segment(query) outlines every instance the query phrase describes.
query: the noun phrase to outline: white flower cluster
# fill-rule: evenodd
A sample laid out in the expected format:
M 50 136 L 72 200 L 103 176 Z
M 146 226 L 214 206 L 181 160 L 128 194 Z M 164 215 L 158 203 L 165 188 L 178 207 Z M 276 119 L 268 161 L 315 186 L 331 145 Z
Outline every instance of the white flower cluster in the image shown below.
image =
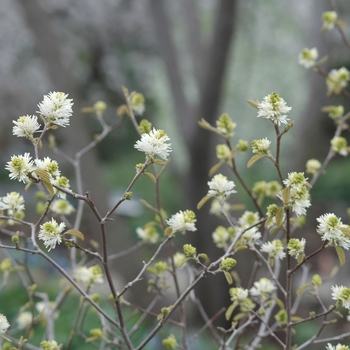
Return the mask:
M 264 100 L 257 105 L 258 111 L 258 117 L 262 117 L 271 120 L 275 124 L 279 125 L 282 123 L 287 125 L 288 120 L 286 114 L 290 112 L 292 108 L 287 106 L 285 100 L 276 93 L 272 93 L 264 97 Z
M 242 215 L 238 220 L 239 225 L 235 227 L 235 231 L 238 232 L 248 229 L 241 236 L 240 240 L 241 244 L 250 246 L 251 247 L 255 245 L 257 241 L 261 238 L 261 234 L 256 226 L 252 227 L 250 227 L 256 224 L 257 224 L 260 219 L 258 214 L 257 212 L 245 211 Z
M 299 64 L 303 66 L 308 69 L 309 68 L 314 66 L 318 57 L 318 52 L 317 48 L 314 48 L 310 49 L 306 48 L 302 50 L 299 55 Z
M 306 186 L 308 185 L 307 178 L 305 178 L 303 173 L 292 172 L 288 174 L 288 178 L 283 181 L 285 185 L 289 190 L 289 199 L 287 203 L 284 203 L 285 207 L 289 207 L 297 216 L 304 215 L 306 214 L 306 208 L 310 207 L 311 205 L 309 192 Z M 283 201 L 283 195 L 282 197 L 283 190 L 277 196 Z
M 317 228 L 317 232 L 321 235 L 321 239 L 324 241 L 329 241 L 329 245 L 330 244 L 334 246 L 339 246 L 343 248 L 348 250 L 350 247 L 350 238 L 344 234 L 343 230 L 348 230 L 350 226 L 342 224 L 341 218 L 338 218 L 334 213 L 329 213 L 321 216 L 316 220 L 320 223 Z
M 7 210 L 7 215 L 10 216 L 14 216 L 18 213 L 19 213 L 23 212 L 25 208 L 24 203 L 24 199 L 22 195 L 21 195 L 17 192 L 10 192 L 5 196 L 0 198 L 0 210 Z
M 5 315 L 4 315 L 0 313 L 0 334 L 4 334 L 10 326 L 10 325 Z
M 347 156 L 349 151 L 348 152 L 348 147 L 346 138 L 338 136 L 336 136 L 329 142 L 331 143 L 331 147 L 334 152 L 338 153 L 343 156 Z
M 180 232 L 184 233 L 186 231 L 196 231 L 197 229 L 195 226 L 196 218 L 195 214 L 193 211 L 189 210 L 184 211 L 184 212 L 180 210 L 179 212 L 175 214 L 168 220 L 166 222 L 172 230 L 172 234 L 177 233 L 175 232 Z
M 286 255 L 286 253 L 284 251 L 284 247 L 282 241 L 278 239 L 275 239 L 275 240 L 264 243 L 261 248 L 261 251 L 266 253 L 268 254 L 270 258 L 278 259 L 282 260 Z
M 326 350 L 350 350 L 349 346 L 344 345 L 339 343 L 335 346 L 332 346 L 331 343 L 327 343 Z
M 137 141 L 134 147 L 138 150 L 145 153 L 147 157 L 151 160 L 158 156 L 163 160 L 167 160 L 168 157 L 171 151 L 171 144 L 166 142 L 170 140 L 170 139 L 163 130 L 158 130 L 154 128 L 148 133 L 144 133 L 141 135 L 141 139 Z
M 59 224 L 57 223 L 55 219 L 51 219 L 53 220 L 46 222 L 40 226 L 40 229 L 38 237 L 39 239 L 44 241 L 44 245 L 50 252 L 50 250 L 55 248 L 56 244 L 60 244 L 62 241 L 62 233 L 64 230 L 66 226 L 63 222 Z
M 75 273 L 75 278 L 77 282 L 85 285 L 90 286 L 94 284 L 102 284 L 103 282 L 103 276 L 101 268 L 97 265 L 94 265 L 90 267 L 81 266 L 79 267 L 78 268 Z
M 337 303 L 339 302 L 341 306 L 349 310 L 350 310 L 350 288 L 348 288 L 344 286 L 333 286 L 331 287 L 332 291 L 332 299 L 337 301 Z
M 47 95 L 44 95 L 42 102 L 38 104 L 39 109 L 38 113 L 42 115 L 48 124 L 53 124 L 64 127 L 69 125 L 70 116 L 72 115 L 72 99 L 67 99 L 68 95 L 61 92 L 51 92 Z
M 350 80 L 350 72 L 344 67 L 343 67 L 339 69 L 332 69 L 329 73 L 326 79 L 326 82 L 328 90 L 328 94 L 331 95 L 332 93 L 336 94 L 340 94 L 342 90 L 343 89 L 347 87 Z
M 143 228 L 139 227 L 135 230 L 137 234 L 140 239 L 145 242 L 153 244 L 157 243 L 159 238 L 159 235 L 156 229 L 153 225 L 147 225 Z
M 263 301 L 269 299 L 274 290 L 276 290 L 276 286 L 274 285 L 272 281 L 267 278 L 262 278 L 258 281 L 254 282 L 253 286 L 250 290 L 250 294 L 263 300 Z
M 209 189 L 208 194 L 208 196 L 212 197 L 216 197 L 222 204 L 232 193 L 236 193 L 235 189 L 234 191 L 235 186 L 234 182 L 227 179 L 227 177 L 221 174 L 218 174 L 214 176 L 212 180 L 208 182 Z
M 59 168 L 57 161 L 52 160 L 48 157 L 44 157 L 44 160 L 38 159 L 33 160 L 29 153 L 25 153 L 24 155 L 12 156 L 10 161 L 6 163 L 5 169 L 10 172 L 9 177 L 12 179 L 17 180 L 21 182 L 28 183 L 32 181 L 32 180 L 37 181 L 39 176 L 34 172 L 39 169 L 43 170 L 48 174 L 51 184 L 61 187 L 65 189 L 70 189 L 69 180 L 65 176 L 61 176 Z M 66 197 L 66 194 L 60 191 L 56 190 L 54 191 L 59 197 L 64 198 Z

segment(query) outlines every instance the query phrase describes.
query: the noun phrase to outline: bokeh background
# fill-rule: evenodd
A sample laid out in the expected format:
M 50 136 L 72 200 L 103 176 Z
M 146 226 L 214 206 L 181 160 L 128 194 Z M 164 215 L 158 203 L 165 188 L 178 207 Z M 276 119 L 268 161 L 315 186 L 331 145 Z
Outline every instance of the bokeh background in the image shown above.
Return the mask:
M 304 171 L 305 161 L 310 158 L 324 159 L 329 148 L 329 141 L 335 130 L 333 123 L 321 110 L 322 106 L 342 104 L 349 107 L 349 103 L 340 96 L 327 97 L 324 78 L 298 65 L 298 54 L 305 47 L 317 47 L 321 57 L 329 55 L 325 69 L 349 67 L 349 57 L 337 31 L 321 33 L 323 11 L 332 10 L 335 2 L 327 0 L 126 0 L 0 0 L 0 196 L 19 185 L 9 181 L 4 166 L 13 154 L 24 153 L 29 144 L 12 136 L 12 121 L 22 115 L 35 113 L 43 95 L 51 91 L 63 91 L 74 99 L 74 113 L 70 127 L 57 131 L 58 147 L 71 156 L 89 142 L 100 129 L 93 116 L 82 114 L 81 109 L 103 99 L 107 104 L 106 120 L 112 123 L 117 119 L 116 108 L 124 102 L 121 86 L 143 93 L 146 99 L 145 117 L 157 127 L 165 130 L 172 140 L 173 150 L 171 164 L 162 183 L 163 207 L 170 215 L 181 209 L 193 209 L 198 217 L 198 231 L 190 238 L 198 251 L 206 253 L 215 259 L 221 253 L 212 242 L 211 235 L 218 223 L 208 212 L 208 206 L 197 212 L 196 204 L 207 192 L 208 171 L 215 162 L 215 146 L 219 140 L 197 126 L 197 121 L 203 118 L 212 124 L 222 112 L 228 113 L 237 125 L 235 140 L 274 139 L 274 131 L 270 123 L 256 118 L 256 110 L 246 103 L 247 99 L 260 100 L 270 92 L 278 92 L 293 109 L 290 116 L 296 122 L 293 130 L 286 135 L 282 155 L 284 171 Z M 84 158 L 84 190 L 89 191 L 102 213 L 120 196 L 134 174 L 135 165 L 144 159 L 133 147 L 138 135 L 127 120 L 120 129 L 116 130 L 90 154 Z M 317 247 L 319 240 L 315 232 L 315 217 L 327 212 L 335 212 L 347 222 L 346 210 L 350 205 L 349 162 L 338 156 L 327 170 L 328 177 L 321 178 L 311 194 L 318 205 L 309 210 L 306 229 Z M 137 241 L 134 229 L 147 221 L 147 213 L 138 201 L 139 197 L 155 202 L 153 185 L 144 178 L 134 189 L 134 198 L 127 207 L 122 207 L 116 220 L 120 223 L 111 240 L 111 252 L 119 252 Z M 227 282 L 218 283 L 209 278 L 198 291 L 210 315 L 229 302 Z M 250 153 L 236 160 L 249 186 L 261 179 L 274 180 L 278 177 L 267 160 L 259 161 L 251 171 L 246 169 Z M 139 270 L 141 261 L 149 251 L 139 251 L 122 262 L 126 274 L 119 277 L 122 283 Z M 338 261 L 331 251 L 321 261 L 313 260 L 314 268 L 326 276 Z M 348 22 L 350 4 L 343 0 L 336 2 L 342 19 Z M 83 228 L 91 239 L 98 239 L 94 225 L 87 218 Z M 247 204 L 247 209 L 255 210 L 238 191 L 235 202 Z M 64 161 L 56 158 L 68 175 L 72 170 Z M 249 258 L 242 275 L 251 268 Z

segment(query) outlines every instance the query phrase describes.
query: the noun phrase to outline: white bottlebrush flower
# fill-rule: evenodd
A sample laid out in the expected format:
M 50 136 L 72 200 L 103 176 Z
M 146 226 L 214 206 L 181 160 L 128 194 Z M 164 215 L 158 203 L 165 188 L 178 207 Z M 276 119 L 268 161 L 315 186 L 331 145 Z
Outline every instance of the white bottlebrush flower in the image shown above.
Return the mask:
M 171 144 L 166 142 L 170 140 L 170 139 L 163 130 L 158 130 L 154 128 L 148 133 L 144 133 L 141 135 L 141 139 L 137 141 L 134 147 L 138 150 L 145 153 L 148 158 L 154 159 L 157 155 L 164 160 L 168 160 L 167 159 L 171 151 Z
M 245 211 L 242 215 L 238 220 L 238 224 L 243 228 L 247 228 L 258 223 L 260 219 L 259 216 L 259 215 L 256 211 L 255 213 L 251 211 Z
M 231 236 L 229 232 L 226 228 L 222 226 L 218 226 L 212 234 L 212 237 L 215 244 L 218 248 L 223 248 L 228 244 L 226 243 L 230 240 Z
M 276 288 L 272 281 L 267 278 L 262 278 L 258 281 L 254 282 L 254 286 L 250 289 L 250 295 L 258 297 L 264 300 L 268 299 L 273 291 L 277 289 Z
M 50 221 L 46 222 L 40 226 L 40 229 L 38 237 L 39 239 L 44 241 L 44 245 L 50 252 L 50 250 L 55 248 L 56 244 L 60 244 L 62 241 L 62 233 L 64 230 L 66 226 L 63 222 L 59 224 L 57 222 L 54 218 Z
M 339 69 L 332 69 L 329 73 L 326 79 L 326 82 L 328 90 L 328 95 L 331 95 L 332 93 L 336 94 L 340 94 L 342 90 L 343 89 L 347 87 L 350 80 L 350 72 L 344 67 L 343 67 Z
M 166 222 L 172 229 L 172 233 L 179 232 L 192 231 L 196 231 L 197 229 L 195 226 L 196 219 L 195 214 L 193 211 L 189 210 L 184 211 L 184 212 L 180 210 L 179 212 L 175 214 L 168 220 Z
M 209 212 L 211 214 L 220 217 L 222 216 L 222 210 L 224 213 L 228 213 L 230 209 L 230 204 L 226 202 L 223 203 L 223 205 L 221 205 L 219 200 L 217 199 L 215 199 L 211 201 L 211 204 Z
M 176 253 L 175 253 L 173 257 L 174 261 L 174 263 L 175 267 L 179 268 L 183 267 L 184 264 L 187 258 L 186 258 L 185 254 L 178 252 Z
M 313 175 L 317 173 L 321 167 L 322 166 L 321 162 L 316 159 L 309 159 L 306 163 L 306 173 L 313 174 Z
M 273 258 L 282 260 L 286 255 L 286 253 L 284 251 L 284 247 L 282 241 L 278 239 L 275 239 L 275 240 L 267 242 L 264 243 L 261 248 L 261 251 L 267 253 L 271 259 L 272 258 Z
M 234 288 L 230 288 L 229 292 L 231 297 L 231 301 L 233 302 L 240 303 L 246 302 L 245 301 L 248 297 L 249 292 L 247 289 L 239 288 L 241 287 L 238 287 Z
M 331 343 L 327 343 L 326 350 L 350 350 L 349 346 L 344 345 L 339 343 L 335 346 L 331 346 L 333 345 Z
M 57 199 L 51 204 L 50 208 L 55 214 L 62 215 L 69 215 L 74 212 L 75 212 L 75 208 L 65 199 Z
M 33 116 L 28 115 L 19 117 L 17 121 L 13 121 L 14 125 L 13 130 L 13 135 L 19 137 L 25 137 L 29 139 L 33 139 L 34 133 L 38 131 L 40 127 L 40 125 L 37 120 L 37 116 Z
M 299 190 L 304 186 L 308 185 L 307 184 L 307 177 L 306 179 L 303 172 L 293 172 L 288 174 L 288 178 L 284 180 L 283 181 L 286 187 L 291 188 L 295 188 Z
M 272 94 L 265 96 L 263 101 L 259 103 L 257 107 L 258 109 L 258 117 L 262 117 L 271 120 L 275 124 L 279 125 L 282 123 L 286 125 L 288 121 L 286 113 L 289 113 L 292 108 L 287 106 L 285 100 L 276 93 L 272 93 Z
M 89 286 L 93 284 L 102 284 L 103 282 L 103 276 L 101 268 L 97 265 L 93 265 L 95 266 L 88 267 L 82 266 L 78 267 L 78 268 L 75 273 L 75 278 L 78 283 L 84 284 Z
M 307 49 L 309 48 L 305 48 L 300 52 L 299 57 L 299 64 L 303 66 L 308 69 L 309 68 L 314 66 L 318 57 L 318 52 L 317 48 Z
M 309 192 L 305 186 L 304 186 L 299 189 L 298 187 L 294 187 L 290 188 L 290 192 L 289 201 L 283 204 L 287 207 L 291 209 L 297 216 L 305 215 L 306 213 L 306 208 L 310 207 L 311 205 Z M 282 191 L 276 196 L 279 198 L 283 201 Z
M 25 153 L 24 155 L 12 156 L 10 161 L 9 161 L 5 167 L 6 170 L 10 171 L 9 177 L 12 179 L 15 179 L 25 183 L 27 183 L 30 181 L 28 175 L 35 169 L 33 163 L 32 158 L 29 153 Z
M 253 153 L 262 154 L 270 154 L 270 150 L 269 149 L 271 142 L 266 138 L 263 139 L 255 140 L 252 141 L 252 151 Z
M 69 191 L 70 187 L 69 179 L 64 176 L 57 176 L 52 182 L 52 184 L 60 187 Z M 60 198 L 65 199 L 67 194 L 59 190 L 55 189 L 55 192 Z
M 261 233 L 259 232 L 257 227 L 252 227 L 252 228 L 244 232 L 241 236 L 240 241 L 243 245 L 247 245 L 251 247 L 255 245 L 257 241 L 261 238 Z
M 337 13 L 334 11 L 327 11 L 322 13 L 323 26 L 322 29 L 324 31 L 333 29 L 335 27 L 338 17 Z
M 28 327 L 32 324 L 33 318 L 33 316 L 31 312 L 27 311 L 22 311 L 18 316 L 16 320 L 16 324 L 17 323 L 19 328 L 22 329 L 24 329 Z
M 228 198 L 232 193 L 236 193 L 235 189 L 235 185 L 233 181 L 228 181 L 227 177 L 221 174 L 218 174 L 214 176 L 212 180 L 208 182 L 209 189 L 208 194 L 208 196 L 215 197 L 221 201 L 222 201 Z
M 69 125 L 70 118 L 72 114 L 72 99 L 68 99 L 68 94 L 61 92 L 51 92 L 47 95 L 44 95 L 42 102 L 38 104 L 39 109 L 38 113 L 42 115 L 49 124 L 53 124 L 64 127 Z
M 19 211 L 23 211 L 25 209 L 23 196 L 21 195 L 17 192 L 10 192 L 5 196 L 0 198 L 0 209 L 3 210 L 9 210 L 10 215 L 14 214 Z
M 0 334 L 4 334 L 10 326 L 10 325 L 5 315 L 4 315 L 0 313 Z
M 331 287 L 332 291 L 332 299 L 335 300 L 341 304 L 341 306 L 349 310 L 350 308 L 350 288 L 348 288 L 344 286 L 333 286 Z
M 141 240 L 145 242 L 154 244 L 158 242 L 159 236 L 159 235 L 155 227 L 151 225 L 147 225 L 143 228 L 139 227 L 136 229 L 136 232 L 138 236 Z
M 329 213 L 321 216 L 316 220 L 320 223 L 317 227 L 317 232 L 320 234 L 323 241 L 327 240 L 331 245 L 335 246 L 339 246 L 343 248 L 348 250 L 350 247 L 350 238 L 343 233 L 342 229 L 346 229 L 349 227 L 343 224 L 340 217 L 339 219 L 334 213 Z
M 35 163 L 38 168 L 44 170 L 49 173 L 52 177 L 55 177 L 60 175 L 60 172 L 59 167 L 57 161 L 53 160 L 52 160 L 48 157 L 44 157 L 44 159 L 43 160 L 39 159 L 35 159 Z
M 330 141 L 332 149 L 334 152 L 338 153 L 343 156 L 347 156 L 348 154 L 348 149 L 347 140 L 343 137 L 338 137 L 340 136 L 336 137 L 335 137 Z
M 304 253 L 306 242 L 305 238 L 300 239 L 302 240 L 295 238 L 291 238 L 288 243 L 288 249 L 289 255 L 296 258 L 297 260 L 299 257 L 300 256 L 304 256 Z

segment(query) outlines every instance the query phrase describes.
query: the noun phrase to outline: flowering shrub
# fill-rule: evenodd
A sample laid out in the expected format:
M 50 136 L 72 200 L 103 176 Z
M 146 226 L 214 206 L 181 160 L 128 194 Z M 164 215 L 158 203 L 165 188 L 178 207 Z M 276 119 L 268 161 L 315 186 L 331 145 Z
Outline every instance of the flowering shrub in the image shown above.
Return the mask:
M 165 349 L 188 349 L 206 330 L 218 349 L 254 349 L 273 345 L 285 349 L 306 349 L 315 344 L 329 350 L 349 349 L 349 346 L 339 343 L 349 337 L 349 333 L 341 332 L 327 337 L 323 335 L 330 325 L 343 316 L 350 318 L 350 285 L 334 285 L 320 293 L 323 281 L 319 274 L 311 275 L 308 263 L 326 249 L 335 249 L 341 266 L 345 264 L 345 251 L 350 249 L 350 226 L 346 224 L 335 213 L 325 213 L 317 218 L 313 240 L 319 245 L 314 251 L 302 229 L 308 210 L 312 204 L 310 193 L 332 158 L 337 155 L 347 156 L 349 151 L 346 138 L 340 135 L 346 130 L 350 112 L 344 114 L 344 106 L 327 106 L 323 108 L 335 122 L 335 133 L 324 161 L 309 159 L 306 164 L 306 173 L 311 175 L 310 181 L 303 171 L 286 173 L 280 166 L 281 141 L 286 132 L 292 132 L 293 123 L 289 116 L 292 109 L 278 93 L 274 92 L 264 97 L 261 102 L 249 100 L 249 104 L 257 109 L 257 117 L 265 118 L 275 130 L 276 142 L 263 138 L 251 141 L 251 157 L 247 163 L 248 168 L 257 167 L 259 159 L 266 158 L 276 170 L 278 180 L 267 182 L 263 179 L 249 188 L 235 165 L 235 157 L 250 150 L 249 141 L 239 140 L 235 148 L 232 143 L 236 125 L 226 113 L 222 114 L 214 126 L 203 120 L 198 123 L 201 127 L 220 136 L 224 143 L 217 146 L 216 153 L 219 163 L 213 166 L 207 192 L 198 202 L 197 210 L 206 210 L 224 220 L 209 236 L 222 253 L 217 260 L 188 243 L 178 248 L 174 239 L 178 235 L 197 234 L 196 221 L 195 208 L 180 210 L 169 217 L 158 200 L 155 208 L 143 199 L 145 206 L 154 212 L 156 219 L 135 230 L 142 244 L 155 244 L 153 252 L 134 279 L 126 283 L 117 292 L 116 279 L 110 266 L 111 257 L 107 254 L 108 240 L 106 223 L 123 201 L 131 200 L 133 185 L 144 175 L 157 184 L 168 164 L 172 148 L 167 132 L 155 128 L 148 120 L 136 121 L 135 115 L 142 115 L 145 109 L 144 95 L 122 88 L 127 102 L 118 109 L 120 120 L 109 126 L 104 119 L 105 104 L 101 101 L 85 111 L 95 113 L 102 129 L 101 133 L 72 159 L 64 155 L 76 169 L 75 189 L 71 188 L 71 181 L 60 172 L 59 160 L 40 156 L 44 137 L 59 127 L 68 127 L 73 111 L 73 103 L 64 92 L 49 92 L 38 105 L 38 115 L 23 115 L 13 122 L 13 135 L 27 139 L 34 151 L 12 156 L 5 166 L 11 180 L 18 181 L 25 191 L 30 187 L 38 187 L 37 197 L 47 202 L 38 206 L 36 217 L 27 221 L 25 217 L 25 200 L 20 192 L 9 192 L 0 198 L 0 229 L 5 238 L 0 242 L 2 285 L 5 289 L 15 274 L 29 295 L 26 305 L 18 305 L 17 315 L 11 319 L 0 313 L 0 340 L 4 349 L 71 349 L 74 338 L 79 337 L 99 349 L 146 349 L 165 326 L 167 333 L 160 342 Z M 80 158 L 121 125 L 120 121 L 127 118 L 132 122 L 139 137 L 134 147 L 145 154 L 144 163 L 137 164 L 135 173 L 121 198 L 105 213 L 101 213 L 88 193 L 81 193 L 81 179 Z M 25 264 L 13 256 L 10 251 L 19 251 L 40 256 L 61 273 L 65 281 L 58 290 L 55 300 L 51 302 L 43 284 L 35 283 Z M 215 315 L 207 315 L 195 292 L 195 287 L 208 275 L 224 275 L 228 284 L 228 295 L 232 303 Z M 350 77 L 349 71 L 344 67 L 326 72 L 322 67 L 324 59 L 318 61 L 318 49 L 302 49 L 298 62 L 306 68 L 312 68 L 325 77 L 328 93 L 350 95 L 346 90 Z M 64 339 L 55 339 L 55 325 L 60 326 L 59 309 L 73 287 L 81 296 L 72 330 Z M 84 228 L 80 226 L 83 205 L 87 206 L 99 225 L 102 245 L 88 246 L 84 243 Z M 126 292 L 143 279 L 147 279 L 147 292 L 154 293 L 155 297 L 146 309 L 127 300 Z M 235 181 L 239 182 L 254 208 L 238 215 L 229 201 L 238 192 Z M 243 263 L 248 250 L 254 254 L 256 260 L 248 285 L 242 285 L 238 267 Z M 323 30 L 337 29 L 345 37 L 336 11 L 323 14 Z M 187 321 L 187 305 L 193 303 L 203 317 L 203 324 L 189 327 Z M 311 323 L 319 329 L 308 339 L 298 338 L 297 325 Z M 98 327 L 87 330 L 84 326 L 86 305 L 93 310 Z M 69 262 L 62 263 L 52 258 L 52 250 L 70 250 Z M 32 336 L 37 325 L 44 327 L 43 340 L 40 344 L 32 343 Z M 311 296 L 315 302 L 309 315 L 302 313 L 304 300 Z M 224 312 L 228 327 L 216 327 L 215 321 Z M 221 166 L 225 166 L 233 172 L 232 178 L 217 172 Z M 99 299 L 106 297 L 97 286 L 102 285 L 109 295 L 108 307 Z M 134 337 L 147 318 L 150 330 Z M 180 275 L 188 275 L 186 286 L 179 286 Z M 51 137 L 54 155 L 63 155 Z M 158 303 L 165 295 L 169 306 Z M 138 312 L 138 318 L 127 319 L 132 312 Z M 277 150 L 274 154 L 270 149 L 272 143 Z M 76 199 L 77 207 L 71 204 L 70 199 Z M 168 255 L 165 260 L 160 259 L 166 251 Z M 161 195 L 156 185 L 157 199 Z M 265 197 L 271 201 L 265 206 Z M 0 302 L 1 313 L 5 305 Z M 132 252 L 132 247 L 122 254 Z M 188 331 L 195 332 L 191 338 Z

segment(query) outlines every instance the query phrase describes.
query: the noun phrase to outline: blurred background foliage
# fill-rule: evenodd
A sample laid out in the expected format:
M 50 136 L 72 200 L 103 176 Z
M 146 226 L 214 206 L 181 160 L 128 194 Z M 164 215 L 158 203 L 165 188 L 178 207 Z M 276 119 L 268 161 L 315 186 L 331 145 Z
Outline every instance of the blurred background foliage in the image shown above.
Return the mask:
M 4 166 L 11 156 L 28 150 L 28 143 L 11 136 L 12 121 L 25 114 L 34 114 L 43 95 L 51 91 L 63 91 L 74 99 L 74 115 L 68 128 L 56 132 L 59 147 L 71 156 L 100 132 L 98 124 L 92 115 L 81 114 L 81 109 L 103 99 L 107 104 L 106 120 L 112 122 L 117 118 L 116 109 L 123 101 L 121 86 L 143 93 L 146 98 L 146 117 L 158 128 L 164 129 L 172 140 L 173 150 L 170 168 L 161 182 L 164 208 L 170 215 L 180 209 L 194 209 L 198 217 L 198 231 L 191 238 L 198 251 L 208 253 L 214 260 L 218 253 L 212 242 L 211 235 L 218 223 L 208 212 L 208 205 L 198 212 L 195 206 L 207 191 L 208 171 L 215 162 L 215 145 L 220 141 L 196 125 L 202 117 L 213 124 L 222 112 L 227 112 L 238 126 L 233 145 L 240 139 L 274 138 L 274 131 L 270 123 L 256 118 L 256 111 L 245 102 L 249 99 L 257 100 L 274 91 L 279 93 L 293 109 L 290 115 L 296 125 L 285 137 L 282 156 L 285 171 L 303 171 L 306 160 L 310 158 L 324 159 L 335 127 L 321 109 L 324 105 L 344 104 L 346 111 L 350 104 L 340 96 L 327 98 L 325 79 L 298 65 L 298 53 L 305 47 L 317 47 L 321 56 L 329 55 L 325 69 L 349 67 L 346 51 L 336 31 L 320 33 L 322 11 L 333 10 L 329 0 L 190 0 L 99 0 L 1 0 L 0 13 L 0 150 L 0 182 L 1 196 L 19 184 L 9 182 Z M 128 120 L 84 159 L 84 186 L 102 212 L 122 193 L 135 172 L 135 164 L 143 162 L 143 155 L 132 148 L 138 136 Z M 332 210 L 345 219 L 349 200 L 349 163 L 337 156 L 311 194 L 320 203 L 311 209 L 306 228 L 315 236 L 315 216 Z M 151 203 L 155 201 L 153 184 L 145 178 L 135 185 L 132 204 L 120 212 L 118 230 L 111 239 L 111 251 L 121 251 L 136 241 L 135 228 L 147 223 L 147 213 L 137 200 L 142 197 Z M 277 175 L 265 159 L 254 165 L 254 170 L 245 169 L 251 153 L 238 156 L 237 163 L 249 187 L 259 180 L 276 180 Z M 201 287 L 199 291 L 211 314 L 228 303 L 228 288 L 226 282 L 212 284 L 210 277 L 206 287 Z M 132 277 L 141 265 L 139 252 L 123 262 Z M 345 1 L 337 1 L 341 18 L 349 23 L 350 4 Z M 98 239 L 94 225 L 87 220 L 83 228 L 91 238 Z M 65 173 L 73 175 L 67 163 L 56 157 Z M 238 192 L 236 202 L 244 200 Z M 254 210 L 250 203 L 246 203 L 249 210 Z

